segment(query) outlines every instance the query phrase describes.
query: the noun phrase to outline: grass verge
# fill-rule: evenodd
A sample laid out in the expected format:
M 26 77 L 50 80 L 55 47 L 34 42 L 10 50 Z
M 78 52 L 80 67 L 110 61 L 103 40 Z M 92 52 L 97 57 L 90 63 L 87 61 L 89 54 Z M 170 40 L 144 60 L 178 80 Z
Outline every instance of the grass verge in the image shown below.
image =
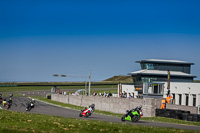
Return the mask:
M 161 117 L 143 117 L 140 119 L 145 121 L 160 122 L 173 123 L 175 124 L 190 125 L 200 126 L 200 122 L 193 122 L 181 120 L 169 118 Z M 79 110 L 83 109 L 83 107 L 69 104 L 59 102 L 55 101 L 53 101 L 44 97 L 33 97 L 39 100 L 53 104 L 58 105 L 62 107 L 67 107 L 72 109 Z M 117 117 L 121 117 L 124 115 L 122 114 L 114 113 L 106 111 L 95 110 L 95 113 L 100 114 L 109 115 Z
M 16 112 L 4 110 L 0 110 L 0 124 L 1 122 L 0 131 L 2 133 L 14 133 L 12 132 L 19 133 L 50 133 L 75 133 L 73 132 L 80 133 L 86 133 L 90 132 L 101 133 L 123 133 L 127 132 L 134 133 L 140 132 L 157 133 L 166 133 L 170 132 L 183 133 L 188 133 L 195 132 L 197 131 L 168 128 L 163 128 L 147 126 L 139 126 L 126 124 L 116 123 L 97 121 L 92 120 L 88 121 L 89 120 L 84 120 L 68 118 L 59 117 L 55 116 L 51 116 L 36 114 L 24 113 L 20 112 Z
M 48 90 L 50 91 L 53 86 L 53 85 L 51 86 L 24 86 L 8 87 L 0 87 L 0 92 L 10 92 L 23 91 L 27 91 L 42 90 Z M 117 88 L 117 86 L 115 85 L 95 85 L 97 86 L 92 86 L 92 89 L 97 89 L 95 88 L 99 89 L 94 91 L 99 91 L 103 92 L 105 89 L 110 88 Z M 85 89 L 85 86 L 56 86 L 59 88 L 63 90 L 72 89 L 76 90 L 77 89 Z

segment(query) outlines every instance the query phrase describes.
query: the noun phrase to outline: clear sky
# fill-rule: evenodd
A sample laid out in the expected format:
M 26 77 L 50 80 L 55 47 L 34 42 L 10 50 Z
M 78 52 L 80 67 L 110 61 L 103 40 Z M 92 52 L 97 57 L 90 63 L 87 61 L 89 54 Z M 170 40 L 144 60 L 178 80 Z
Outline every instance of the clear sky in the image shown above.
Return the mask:
M 73 76 L 88 75 L 90 69 L 92 72 L 92 81 L 100 81 L 116 75 L 126 75 L 130 72 L 140 70 L 140 65 L 134 61 L 145 59 L 159 59 L 180 60 L 195 63 L 192 67 L 192 74 L 198 77 L 195 79 L 200 79 L 200 0 L 169 0 L 165 1 L 161 0 L 140 0 L 142 1 L 134 0 L 109 0 L 24 0 L 12 1 L 0 0 L 0 82 L 5 81 L 85 81 L 85 78 L 78 78 L 68 77 L 64 78 L 58 77 L 53 77 L 52 74 L 67 74 Z

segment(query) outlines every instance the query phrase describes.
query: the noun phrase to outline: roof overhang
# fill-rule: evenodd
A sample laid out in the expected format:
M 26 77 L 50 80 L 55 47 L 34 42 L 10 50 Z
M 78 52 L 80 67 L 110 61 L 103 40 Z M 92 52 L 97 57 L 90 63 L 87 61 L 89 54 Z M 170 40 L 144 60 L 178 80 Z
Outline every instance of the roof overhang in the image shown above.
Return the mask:
M 166 76 L 167 78 L 168 74 L 168 71 L 164 71 L 154 70 L 148 70 L 144 69 L 146 70 L 142 70 L 134 72 L 129 73 L 127 74 L 132 76 L 137 75 L 145 75 L 150 76 L 148 75 L 155 76 Z M 171 71 L 170 72 L 170 76 L 175 77 L 187 77 L 196 78 L 196 76 L 189 74 L 181 72 Z
M 145 59 L 147 60 L 136 61 L 136 63 L 152 63 L 165 64 L 177 64 L 190 65 L 194 65 L 194 63 L 186 62 L 186 61 L 172 60 L 168 60 L 154 59 Z

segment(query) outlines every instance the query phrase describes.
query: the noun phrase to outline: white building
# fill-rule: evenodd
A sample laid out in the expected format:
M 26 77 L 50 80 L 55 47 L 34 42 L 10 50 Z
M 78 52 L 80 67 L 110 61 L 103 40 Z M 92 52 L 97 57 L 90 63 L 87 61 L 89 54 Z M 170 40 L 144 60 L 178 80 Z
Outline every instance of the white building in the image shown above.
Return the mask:
M 200 83 L 197 83 L 193 82 L 193 78 L 197 76 L 190 75 L 190 66 L 195 64 L 194 63 L 184 62 L 186 61 L 165 60 L 161 60 L 152 59 L 148 60 L 136 61 L 141 64 L 142 70 L 134 72 L 129 73 L 133 78 L 133 84 L 119 84 L 118 87 L 118 91 L 119 97 L 125 91 L 127 95 L 128 98 L 130 94 L 133 98 L 141 98 L 145 97 L 160 98 L 164 97 L 165 98 L 167 97 L 168 89 L 167 90 L 168 82 L 168 70 L 170 70 L 170 93 L 173 97 L 173 104 L 180 105 L 192 106 L 196 106 L 200 105 Z

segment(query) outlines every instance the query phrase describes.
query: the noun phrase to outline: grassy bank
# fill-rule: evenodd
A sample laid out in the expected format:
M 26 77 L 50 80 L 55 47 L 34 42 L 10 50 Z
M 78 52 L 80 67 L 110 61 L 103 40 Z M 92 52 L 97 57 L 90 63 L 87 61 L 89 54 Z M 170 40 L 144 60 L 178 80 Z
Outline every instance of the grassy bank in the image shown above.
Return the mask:
M 148 121 L 162 122 L 171 123 L 179 124 L 190 125 L 200 126 L 200 122 L 193 122 L 181 120 L 169 118 L 159 117 L 142 117 L 141 120 Z M 35 98 L 42 101 L 57 105 L 60 105 L 62 107 L 67 107 L 73 109 L 80 110 L 84 108 L 79 106 L 69 104 L 61 103 L 62 102 L 53 101 L 49 99 L 42 97 L 33 97 Z M 114 113 L 106 111 L 95 110 L 95 113 L 101 114 L 114 116 L 118 117 L 122 117 L 124 115 L 122 114 Z
M 164 128 L 139 126 L 117 123 L 113 123 L 109 122 L 81 120 L 77 119 L 66 118 L 51 116 L 42 115 L 17 112 L 8 111 L 4 110 L 0 110 L 0 132 L 3 133 L 14 133 L 12 132 L 19 133 L 36 133 L 65 133 L 63 132 L 70 133 L 86 133 L 91 132 L 100 133 L 98 132 L 105 133 L 109 132 L 112 133 L 126 133 L 130 132 L 135 133 L 139 132 L 158 133 L 166 133 L 170 132 L 183 133 L 195 132 L 196 131 L 168 128 Z
M 23 91 L 27 91 L 42 90 L 49 90 L 54 86 L 17 86 L 15 87 L 0 87 L 0 92 L 10 92 Z M 117 86 L 115 85 L 98 85 L 90 87 L 93 88 L 90 90 L 98 88 L 99 90 L 103 89 L 101 90 L 105 90 L 106 87 L 106 89 L 109 88 L 117 88 Z M 71 89 L 85 89 L 85 86 L 56 86 L 59 88 L 64 90 Z

